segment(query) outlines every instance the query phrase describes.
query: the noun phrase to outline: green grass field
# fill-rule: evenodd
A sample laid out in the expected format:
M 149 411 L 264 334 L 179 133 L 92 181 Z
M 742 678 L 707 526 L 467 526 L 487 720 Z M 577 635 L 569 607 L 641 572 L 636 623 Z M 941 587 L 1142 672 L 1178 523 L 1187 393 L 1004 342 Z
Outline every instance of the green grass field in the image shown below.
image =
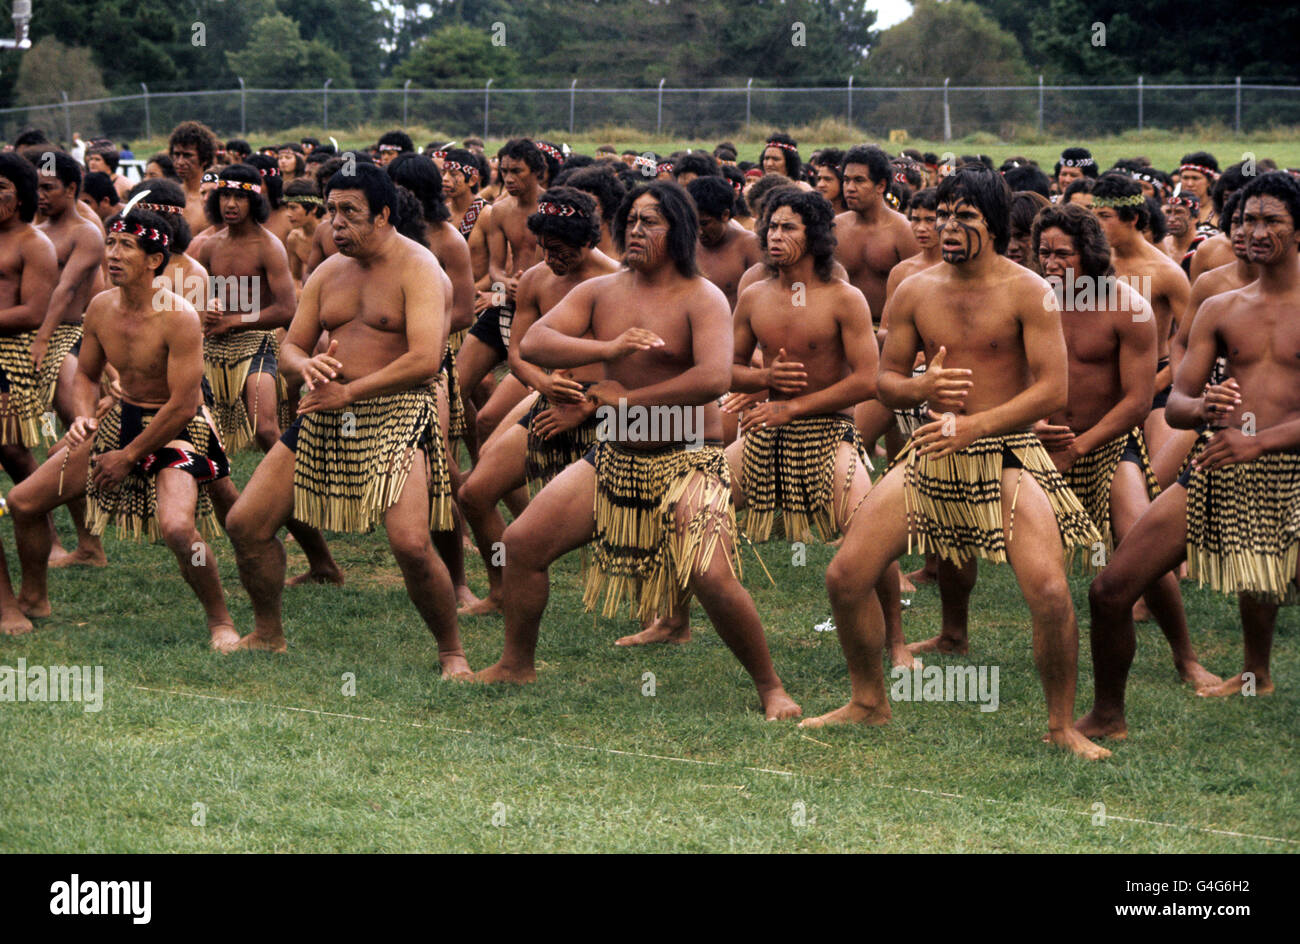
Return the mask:
M 501 851 L 1266 852 L 1300 851 L 1298 741 L 1300 658 L 1296 610 L 1282 611 L 1274 656 L 1275 696 L 1206 702 L 1178 683 L 1158 629 L 1143 624 L 1130 689 L 1130 737 L 1106 763 L 1086 764 L 1040 743 L 1046 713 L 1031 654 L 1027 615 L 1008 568 L 983 565 L 973 601 L 971 657 L 932 657 L 932 662 L 999 666 L 1000 708 L 985 714 L 974 704 L 897 703 L 888 728 L 801 732 L 791 723 L 765 723 L 745 674 L 697 611 L 695 640 L 683 647 L 622 650 L 611 645 L 628 621 L 595 619 L 581 610 L 576 553 L 554 568 L 551 603 L 543 624 L 539 683 L 521 690 L 439 682 L 434 643 L 410 606 L 382 534 L 333 536 L 332 546 L 349 579 L 345 588 L 289 588 L 285 595 L 289 656 L 210 654 L 199 609 L 165 547 L 107 541 L 110 569 L 52 573 L 53 616 L 27 638 L 0 638 L 0 665 L 102 664 L 106 688 L 103 711 L 86 714 L 78 704 L 0 703 L 0 735 L 8 756 L 0 772 L 0 851 L 77 852 Z M 810 715 L 840 705 L 848 695 L 846 672 L 834 635 L 812 630 L 828 613 L 822 578 L 830 549 L 811 545 L 806 566 L 792 566 L 789 546 L 775 542 L 760 548 L 778 586 L 772 588 L 746 548 L 745 581 L 763 614 L 774 658 L 789 691 Z M 1221 673 L 1240 670 L 1241 648 L 1235 601 L 1184 585 L 1193 638 L 1207 666 Z M 474 668 L 496 661 L 503 632 L 498 617 L 463 620 L 462 633 Z M 911 640 L 937 631 L 938 593 L 922 587 L 903 619 Z M 215 546 L 233 614 L 246 632 L 251 613 L 225 539 Z M 1083 613 L 1079 709 L 1092 701 L 1084 579 L 1075 579 L 1075 604 Z M 235 462 L 241 485 L 255 464 L 247 453 Z M 0 532 L 14 560 L 13 528 L 0 521 Z M 471 560 L 471 585 L 484 587 L 482 566 Z M 344 695 L 345 672 L 355 675 L 355 695 Z M 647 671 L 655 675 L 655 695 L 643 695 Z M 291 547 L 291 573 L 302 569 L 302 557 Z

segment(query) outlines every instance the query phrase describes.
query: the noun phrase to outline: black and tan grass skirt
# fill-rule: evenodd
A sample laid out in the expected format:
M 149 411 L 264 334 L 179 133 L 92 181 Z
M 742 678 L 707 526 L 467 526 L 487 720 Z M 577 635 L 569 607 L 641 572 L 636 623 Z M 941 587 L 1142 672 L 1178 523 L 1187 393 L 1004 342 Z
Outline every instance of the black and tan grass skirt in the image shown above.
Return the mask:
M 1123 454 L 1132 439 L 1141 459 L 1140 467 L 1144 478 L 1149 499 L 1154 499 L 1160 490 L 1150 463 L 1143 433 L 1140 428 L 1135 428 L 1082 455 L 1063 475 L 1066 483 L 1078 498 L 1100 534 L 1106 549 L 1105 559 L 1109 560 L 1114 548 L 1113 534 L 1110 517 L 1111 486 Z M 1076 559 L 1085 570 L 1100 570 L 1094 555 L 1082 555 Z
M 0 336 L 0 369 L 8 385 L 8 392 L 0 396 L 3 400 L 0 410 L 0 445 L 23 445 L 29 448 L 36 446 L 41 440 L 42 416 L 46 409 L 41 384 L 41 376 L 31 358 L 31 348 L 37 332 L 33 329 L 16 334 Z
M 146 535 L 155 542 L 161 535 L 157 517 L 156 474 L 147 474 L 138 463 L 125 477 L 115 490 L 103 493 L 88 476 L 86 490 L 87 505 L 86 524 L 92 534 L 101 536 L 111 522 L 119 537 L 139 540 Z M 229 473 L 224 451 L 207 409 L 203 406 L 176 438 L 188 441 L 195 447 L 191 454 L 200 461 L 211 460 L 215 477 L 209 481 L 200 480 L 195 518 L 196 526 L 206 541 L 215 540 L 221 531 L 209 493 L 210 482 Z M 145 429 L 157 414 L 156 410 L 145 411 L 120 401 L 99 421 L 91 456 L 92 460 L 96 456 L 122 448 L 127 444 L 122 441 L 123 409 L 136 411 L 139 425 Z M 177 452 L 173 450 L 159 450 L 159 454 Z
M 779 513 L 787 541 L 811 541 L 813 527 L 822 541 L 832 540 L 839 534 L 838 521 L 846 517 L 849 488 L 857 471 L 856 459 L 871 469 L 858 431 L 851 417 L 836 414 L 801 417 L 781 426 L 756 428 L 745 434 L 742 456 L 743 484 L 746 499 L 744 531 L 753 542 L 768 541 Z M 834 467 L 841 442 L 851 443 L 855 457 L 842 484 L 840 508 L 835 505 Z
M 429 477 L 431 531 L 452 528 L 451 487 L 438 419 L 435 388 L 431 385 L 391 394 L 369 398 L 340 409 L 303 414 L 297 436 L 294 471 L 294 518 L 320 529 L 349 532 L 368 532 L 399 498 L 417 454 L 425 462 Z
M 79 324 L 59 324 L 54 330 L 50 339 L 45 356 L 38 371 L 37 385 L 43 413 L 52 411 L 59 374 L 64 361 L 83 336 L 84 328 Z M 54 429 L 48 424 L 42 423 L 42 433 L 49 439 L 56 438 Z
M 467 431 L 467 417 L 460 390 L 458 369 L 456 363 L 456 357 L 469 331 L 465 329 L 449 333 L 441 374 L 446 379 L 448 396 L 448 438 L 453 441 L 463 439 Z
M 212 388 L 214 399 L 212 413 L 227 449 L 232 453 L 249 447 L 253 442 L 255 430 L 242 395 L 252 362 L 269 342 L 273 356 L 279 357 L 279 346 L 275 331 L 244 330 L 229 332 L 221 336 L 204 339 L 204 373 Z M 293 418 L 281 414 L 277 403 L 277 414 L 282 420 Z
M 1101 538 L 1084 508 L 1059 473 L 1039 439 L 1032 432 L 1024 431 L 979 439 L 957 453 L 939 458 L 918 455 L 914 441 L 909 439 L 893 464 L 905 464 L 904 496 L 908 525 L 908 553 L 935 553 L 958 564 L 976 555 L 998 563 L 1007 561 L 1001 502 L 1001 478 L 1005 454 L 1011 454 L 1044 490 L 1054 512 L 1064 548 L 1096 545 Z M 1015 503 L 1019 489 L 1018 481 L 1005 531 L 1014 535 Z
M 1300 548 L 1300 453 L 1265 453 L 1254 461 L 1229 465 L 1211 471 L 1193 470 L 1187 485 L 1187 527 L 1188 575 L 1200 583 L 1227 594 L 1246 593 L 1268 602 L 1293 605 L 1300 600 L 1296 585 L 1297 559 Z
M 723 450 L 711 445 L 693 451 L 680 446 L 653 452 L 634 451 L 609 441 L 596 446 L 595 535 L 584 595 L 584 607 L 593 610 L 604 592 L 603 616 L 616 616 L 625 598 L 640 620 L 673 615 L 680 593 L 687 587 L 693 570 L 702 571 L 708 568 L 722 541 L 732 573 L 740 574 L 735 515 L 731 498 L 729 469 Z M 679 501 L 689 500 L 699 507 L 682 532 L 678 530 L 675 512 Z
M 546 439 L 533 432 L 538 415 L 553 406 L 544 395 L 539 395 L 526 416 L 528 429 L 525 459 L 526 473 L 530 489 L 534 494 L 575 461 L 579 461 L 596 442 L 599 423 L 594 414 L 577 427 Z

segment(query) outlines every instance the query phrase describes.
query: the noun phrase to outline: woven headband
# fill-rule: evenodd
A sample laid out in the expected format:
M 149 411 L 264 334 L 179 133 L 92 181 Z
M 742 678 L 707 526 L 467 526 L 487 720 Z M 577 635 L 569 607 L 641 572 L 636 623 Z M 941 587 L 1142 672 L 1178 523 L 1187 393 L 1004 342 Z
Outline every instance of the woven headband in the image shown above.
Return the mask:
M 262 194 L 262 185 L 242 181 L 228 180 L 218 180 L 218 189 L 242 191 L 250 191 L 256 194 Z
M 1203 165 L 1186 163 L 1179 166 L 1178 171 L 1180 174 L 1185 170 L 1191 170 L 1201 174 L 1211 180 L 1218 178 L 1219 173 L 1208 167 Z
M 901 184 L 908 184 L 907 178 L 905 173 L 901 171 L 896 171 L 893 175 L 894 182 Z
M 673 163 L 670 161 L 666 161 L 656 164 L 656 172 L 658 173 L 673 172 Z
M 292 195 L 284 198 L 284 202 L 289 203 L 308 205 L 315 205 L 324 206 L 323 201 L 321 197 L 313 195 Z
M 797 146 L 783 142 L 771 140 L 765 144 L 764 149 L 770 147 L 774 147 L 793 152 L 797 151 Z
M 144 239 L 147 239 L 160 244 L 164 249 L 168 248 L 170 241 L 169 235 L 152 227 L 147 227 L 135 222 L 128 222 L 122 219 L 117 219 L 109 226 L 108 231 L 114 233 L 121 233 Z
M 565 217 L 577 215 L 579 211 L 577 208 L 571 205 L 563 205 L 552 202 L 542 201 L 537 204 L 537 212 L 544 215 Z
M 1141 193 L 1126 196 L 1109 198 L 1093 196 L 1092 205 L 1095 208 L 1109 207 L 1113 208 L 1126 207 L 1134 207 L 1143 205 L 1145 201 L 1145 197 Z
M 1061 159 L 1060 164 L 1063 167 L 1083 168 L 1096 166 L 1095 161 L 1091 156 L 1086 158 L 1070 159 Z
M 184 207 L 164 204 L 152 203 L 145 203 L 141 202 L 134 205 L 138 208 L 159 213 L 181 215 L 184 211 Z
M 654 169 L 657 165 L 654 159 L 642 156 L 634 157 L 634 166 L 641 168 L 649 167 Z
M 468 177 L 471 173 L 478 174 L 478 167 L 472 166 L 453 161 L 444 161 L 443 166 L 443 171 L 458 171 L 464 174 Z
M 1181 183 L 1174 187 L 1174 189 L 1167 201 L 1167 205 L 1182 205 L 1193 211 L 1199 210 L 1200 199 L 1194 194 L 1183 191 Z
M 398 145 L 388 144 L 378 144 L 378 150 L 382 152 L 391 151 L 401 152 L 402 148 Z
M 563 162 L 564 158 L 560 150 L 544 142 L 536 141 L 535 144 L 537 148 L 557 161 Z
M 278 166 L 276 166 L 263 170 L 259 168 L 259 172 L 264 179 L 270 177 L 278 177 L 282 176 Z

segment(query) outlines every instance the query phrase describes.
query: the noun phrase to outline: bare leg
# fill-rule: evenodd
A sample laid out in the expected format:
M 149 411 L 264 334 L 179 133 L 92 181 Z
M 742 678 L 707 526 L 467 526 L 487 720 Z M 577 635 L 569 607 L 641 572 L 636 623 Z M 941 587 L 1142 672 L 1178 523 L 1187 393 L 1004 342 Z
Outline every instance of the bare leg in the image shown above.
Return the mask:
M 516 423 L 502 433 L 492 446 L 483 450 L 480 460 L 463 484 L 460 493 L 461 506 L 486 567 L 489 583 L 488 597 L 462 610 L 465 616 L 501 611 L 502 585 L 505 523 L 496 505 L 505 495 L 526 482 L 525 455 L 528 431 Z
M 924 558 L 924 563 L 921 569 L 904 574 L 904 578 L 916 587 L 926 584 L 936 582 L 938 578 L 938 555 L 928 553 Z
M 802 721 L 801 728 L 852 723 L 878 725 L 887 723 L 893 714 L 885 692 L 882 656 L 885 639 L 885 618 L 875 588 L 889 567 L 906 548 L 907 527 L 904 513 L 903 476 L 906 470 L 900 465 L 875 484 L 850 523 L 843 544 L 827 568 L 826 581 L 839 642 L 844 653 L 850 677 L 851 697 L 847 705 L 821 716 Z
M 286 566 L 285 550 L 276 533 L 292 516 L 294 454 L 283 443 L 276 443 L 260 463 L 227 517 L 227 532 L 235 549 L 241 580 L 250 597 L 254 613 L 254 630 L 239 641 L 239 648 L 283 653 L 287 651 L 287 642 L 283 634 L 281 604 Z
M 508 373 L 498 384 L 490 399 L 478 412 L 476 420 L 478 436 L 481 442 L 486 442 L 515 406 L 529 394 L 529 389 Z
M 1166 489 L 1174 482 L 1183 462 L 1193 446 L 1198 435 L 1195 430 L 1171 430 L 1171 434 L 1165 441 L 1158 452 L 1151 448 L 1148 441 L 1148 450 L 1154 474 L 1161 489 Z
M 177 559 L 182 575 L 196 595 L 204 608 L 212 649 L 223 652 L 233 651 L 240 640 L 226 605 L 215 556 L 196 528 L 194 515 L 198 497 L 198 486 L 192 475 L 176 469 L 163 469 L 156 477 L 158 523 L 163 539 Z
M 1265 695 L 1274 693 L 1274 685 L 1271 678 L 1270 663 L 1271 649 L 1278 606 L 1258 599 L 1242 592 L 1238 599 L 1243 631 L 1244 667 L 1242 674 L 1229 678 L 1216 685 L 1198 690 L 1197 695 L 1220 697 L 1241 694 L 1245 689 L 1246 680 L 1244 676 L 1248 672 L 1253 678 L 1255 695 Z
M 56 562 L 52 562 L 52 566 L 82 566 L 103 567 L 108 564 L 101 540 L 98 536 L 92 535 L 86 525 L 86 504 L 83 496 L 69 502 L 67 507 L 77 533 L 77 546 L 73 551 Z M 75 356 L 67 355 L 61 364 L 55 391 L 54 408 L 65 428 L 70 427 L 75 418 L 76 410 L 72 392 L 77 362 Z
M 1074 728 L 1074 707 L 1077 679 L 1078 633 L 1066 574 L 1059 529 L 1045 492 L 1025 469 L 1004 469 L 1002 475 L 1002 521 L 1010 522 L 1013 497 L 1015 502 L 1014 532 L 1007 536 L 1007 556 L 1031 612 L 1034 656 L 1048 704 L 1049 741 L 1086 759 L 1097 760 L 1110 756 L 1111 752 L 1093 743 Z
M 977 559 L 973 557 L 964 560 L 960 565 L 936 556 L 937 564 L 936 571 L 941 603 L 941 631 L 939 635 L 908 645 L 908 650 L 912 653 L 934 652 L 967 654 L 969 649 L 968 628 L 969 600 L 977 578 L 978 566 Z
M 31 632 L 34 628 L 32 623 L 22 611 L 12 589 L 3 544 L 0 542 L 0 635 L 16 636 Z
M 21 444 L 0 445 L 0 464 L 16 485 L 21 483 L 37 470 L 38 465 L 32 452 Z M 52 515 L 47 515 L 46 527 L 49 533 L 49 559 L 51 564 L 55 564 L 63 560 L 67 555 L 59 539 Z
M 540 624 L 549 596 L 548 565 L 566 553 L 589 542 L 595 533 L 594 505 L 595 468 L 585 460 L 571 465 L 537 494 L 523 515 L 506 529 L 504 539 L 506 560 L 503 577 L 505 637 L 502 656 L 497 663 L 477 673 L 476 680 L 489 683 L 504 682 L 522 684 L 536 681 L 535 654 Z
M 17 598 L 19 606 L 28 617 L 43 617 L 51 614 L 47 585 L 51 540 L 49 525 L 50 511 L 75 497 L 84 495 L 93 443 L 88 440 L 69 454 L 66 450 L 58 451 L 8 494 L 7 501 L 13 517 L 23 575 L 21 588 Z

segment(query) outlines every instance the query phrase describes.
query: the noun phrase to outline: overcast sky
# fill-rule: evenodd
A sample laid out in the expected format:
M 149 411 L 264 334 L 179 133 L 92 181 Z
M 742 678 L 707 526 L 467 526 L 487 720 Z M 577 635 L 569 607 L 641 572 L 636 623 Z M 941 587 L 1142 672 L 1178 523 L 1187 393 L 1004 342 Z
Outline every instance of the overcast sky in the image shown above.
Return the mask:
M 898 23 L 910 16 L 912 9 L 911 3 L 906 0 L 875 0 L 867 6 L 876 9 L 878 13 L 876 24 L 876 28 L 883 30 Z

